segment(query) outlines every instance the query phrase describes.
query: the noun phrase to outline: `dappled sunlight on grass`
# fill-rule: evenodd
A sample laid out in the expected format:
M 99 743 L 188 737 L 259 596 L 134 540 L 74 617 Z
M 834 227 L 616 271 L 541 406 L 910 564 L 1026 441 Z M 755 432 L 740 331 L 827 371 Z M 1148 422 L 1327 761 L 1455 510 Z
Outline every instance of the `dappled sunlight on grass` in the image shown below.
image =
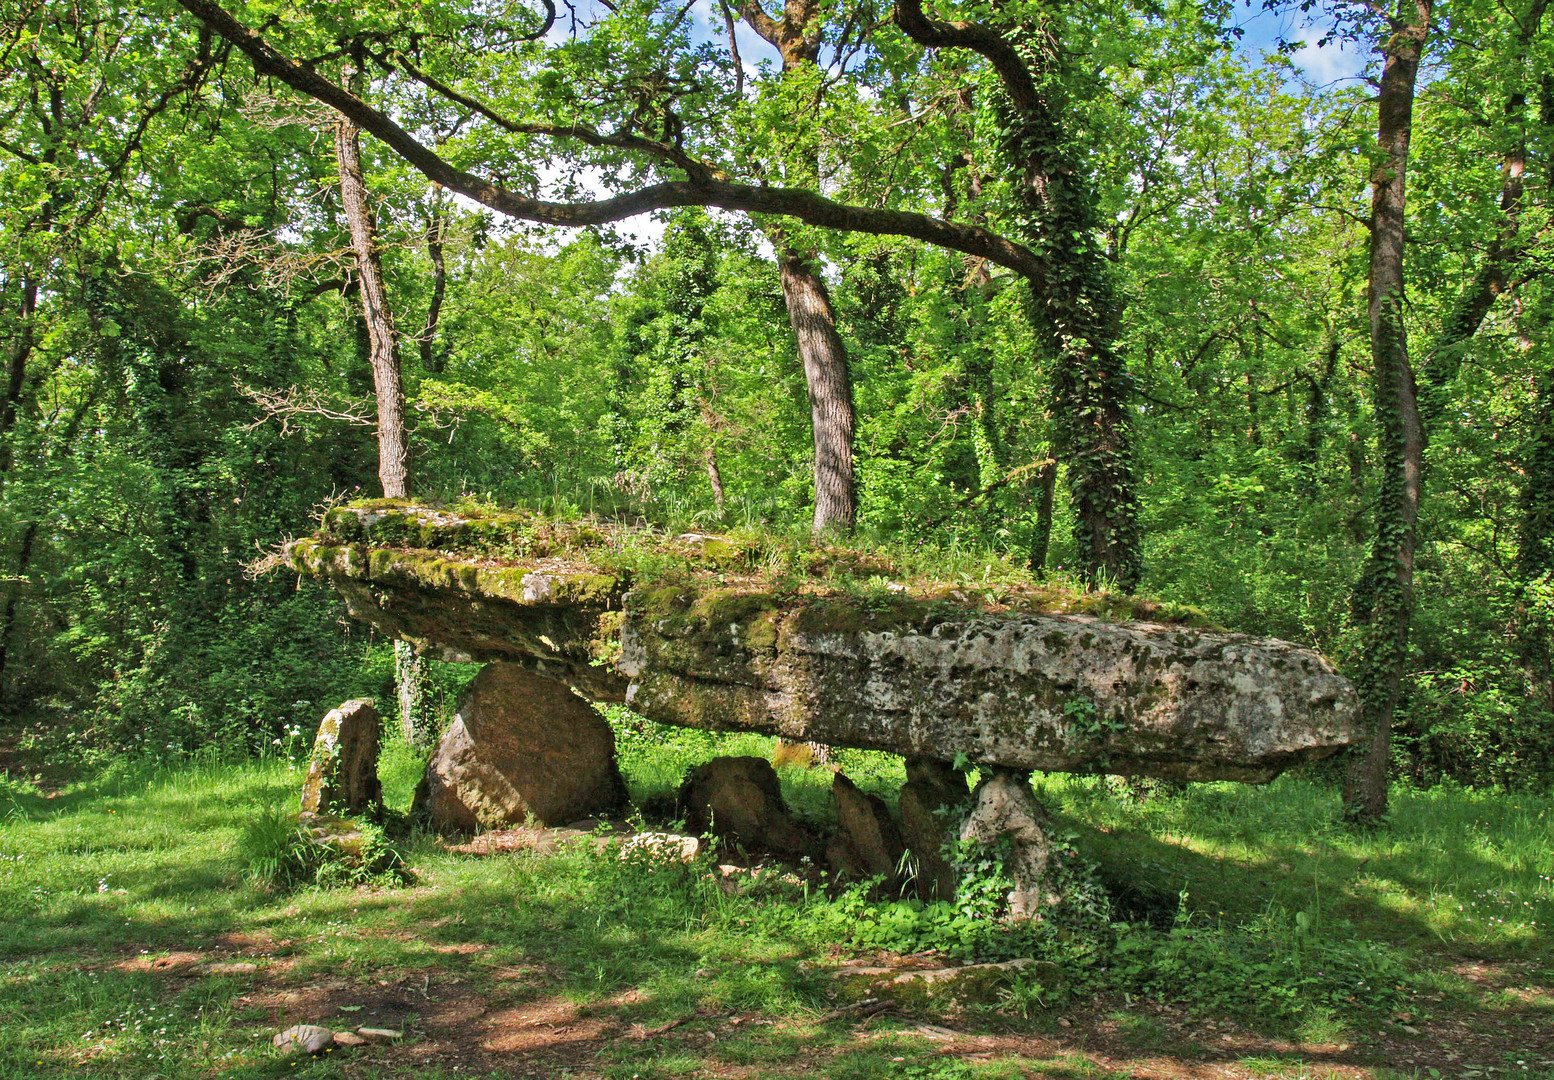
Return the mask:
M 868 1029 L 829 1020 L 823 982 L 800 965 L 847 942 L 800 888 L 753 897 L 729 895 L 705 864 L 646 872 L 582 845 L 544 856 L 526 851 L 482 859 L 453 854 L 425 835 L 400 841 L 416 880 L 408 886 L 270 891 L 245 880 L 234 848 L 243 823 L 263 806 L 293 806 L 302 772 L 292 761 L 123 771 L 55 794 L 13 798 L 0 837 L 0 1080 L 90 1075 L 104 1080 L 470 1076 L 463 1054 L 498 1063 L 496 1046 L 552 1054 L 577 1076 L 681 1076 L 694 1069 L 727 1076 L 908 1077 L 953 1080 L 1130 1076 L 1072 1048 L 1046 1008 L 961 1021 L 983 1026 L 984 1053 L 967 1056 L 887 1017 Z M 1222 940 L 1253 962 L 1258 941 L 1299 943 L 1299 918 L 1320 937 L 1359 934 L 1409 951 L 1472 944 L 1484 955 L 1541 955 L 1549 906 L 1549 800 L 1399 790 L 1390 833 L 1350 833 L 1334 824 L 1334 794 L 1315 782 L 1289 778 L 1262 789 L 1206 784 L 1138 803 L 1105 781 L 1048 776 L 1043 796 L 1140 912 L 1152 904 L 1191 927 L 1244 927 L 1247 938 Z M 382 1057 L 284 1064 L 267 1040 L 282 1023 L 319 1020 L 346 1026 L 387 1002 L 419 1032 L 413 1047 Z M 1411 991 L 1430 1008 L 1470 1010 L 1514 1024 L 1554 1018 L 1554 998 L 1506 973 L 1422 962 Z M 621 753 L 635 792 L 671 796 L 686 768 L 719 753 L 770 754 L 770 737 L 624 733 Z M 1141 1055 L 1202 1054 L 1165 1015 L 1113 1003 L 1097 1006 L 1092 1026 Z M 783 768 L 784 795 L 800 815 L 819 821 L 830 815 L 830 768 Z M 844 750 L 832 760 L 861 785 L 891 799 L 903 776 L 899 758 Z M 1312 1005 L 1287 1023 L 1289 1037 L 1319 1044 L 1360 1037 L 1345 1010 Z M 391 741 L 383 765 L 390 804 L 407 804 L 421 757 Z M 1246 1055 L 1246 1075 L 1302 1075 L 1283 1069 L 1286 1052 Z M 705 1017 L 660 1040 L 627 1037 L 685 1017 Z M 572 1018 L 553 1031 L 525 1019 L 548 1010 Z M 1215 929 L 1190 949 L 1216 948 Z
M 1388 829 L 1369 833 L 1339 825 L 1336 791 L 1310 780 L 1288 775 L 1261 789 L 1233 784 L 1194 785 L 1180 795 L 1137 803 L 1094 778 L 1048 777 L 1041 782 L 1045 799 L 1086 835 L 1085 845 L 1113 872 L 1171 901 L 1186 889 L 1191 905 L 1207 914 L 1242 919 L 1257 917 L 1274 904 L 1290 912 L 1321 911 L 1353 923 L 1358 931 L 1381 940 L 1405 941 L 1424 937 L 1483 948 L 1514 950 L 1554 940 L 1554 797 L 1489 795 L 1445 788 L 1423 791 L 1397 787 Z

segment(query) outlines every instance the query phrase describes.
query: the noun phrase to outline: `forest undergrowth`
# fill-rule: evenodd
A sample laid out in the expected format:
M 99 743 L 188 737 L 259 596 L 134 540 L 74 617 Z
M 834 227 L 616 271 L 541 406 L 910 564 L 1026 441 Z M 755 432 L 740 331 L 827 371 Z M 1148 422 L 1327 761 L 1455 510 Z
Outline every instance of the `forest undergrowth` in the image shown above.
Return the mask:
M 75 1076 L 145 1078 L 559 1076 L 594 1077 L 1313 1077 L 1554 1076 L 1554 971 L 1549 945 L 1554 916 L 1554 798 L 1451 789 L 1397 790 L 1390 827 L 1365 833 L 1337 825 L 1337 790 L 1320 776 L 1288 776 L 1264 788 L 1208 783 L 1139 800 L 1128 787 L 1100 778 L 1045 776 L 1040 792 L 1101 889 L 1099 907 L 1060 926 L 1017 932 L 970 922 L 972 912 L 816 887 L 813 876 L 772 872 L 728 888 L 713 856 L 686 867 L 626 863 L 588 847 L 475 859 L 416 833 L 393 840 L 408 873 L 357 886 L 273 888 L 255 880 L 244 844 L 257 822 L 294 805 L 304 747 L 294 742 L 259 760 L 192 759 L 171 766 L 121 761 L 56 785 L 35 784 L 13 752 L 0 812 L 0 1080 Z M 919 962 L 1035 955 L 1060 962 L 1070 982 L 1062 996 L 1016 983 L 994 1008 L 956 1012 L 838 1014 L 810 962 L 927 953 Z M 719 753 L 770 753 L 771 739 L 666 730 L 616 713 L 622 763 L 636 807 L 660 805 L 689 766 Z M 292 1063 L 275 1056 L 269 1036 L 297 1022 L 401 1029 L 403 1041 Z M 899 758 L 843 749 L 833 762 L 863 787 L 891 799 L 902 778 Z M 829 814 L 828 770 L 785 768 L 784 794 L 797 814 L 817 822 Z M 402 744 L 390 744 L 381 768 L 389 807 L 406 806 L 422 762 Z

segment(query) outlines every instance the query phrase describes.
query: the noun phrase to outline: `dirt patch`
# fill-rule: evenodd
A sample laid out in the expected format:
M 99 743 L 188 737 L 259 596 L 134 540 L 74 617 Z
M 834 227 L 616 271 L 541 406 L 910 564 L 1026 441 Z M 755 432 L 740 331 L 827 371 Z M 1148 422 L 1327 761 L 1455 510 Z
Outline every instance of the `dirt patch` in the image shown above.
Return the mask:
M 1027 1017 L 992 1015 L 942 1016 L 891 1010 L 867 1017 L 772 1016 L 752 1011 L 725 1012 L 703 1007 L 683 1016 L 639 1020 L 651 997 L 639 987 L 582 1005 L 561 993 L 557 972 L 523 963 L 361 978 L 321 975 L 302 980 L 271 960 L 252 971 L 253 989 L 237 998 L 260 1037 L 300 1022 L 341 1030 L 372 1027 L 404 1032 L 402 1042 L 337 1051 L 340 1074 L 353 1080 L 379 1076 L 391 1062 L 394 1071 L 434 1070 L 535 1078 L 565 1074 L 588 1080 L 620 1069 L 623 1046 L 638 1046 L 648 1056 L 686 1054 L 701 1063 L 695 1075 L 728 1079 L 810 1076 L 879 1039 L 916 1040 L 917 1053 L 971 1063 L 1025 1058 L 1040 1068 L 1105 1071 L 1141 1080 L 1248 1080 L 1253 1077 L 1372 1080 L 1385 1070 L 1422 1075 L 1543 1075 L 1554 1068 L 1554 987 L 1547 973 L 1530 964 L 1443 959 L 1440 965 L 1480 991 L 1468 1006 L 1430 997 L 1368 1029 L 1327 1041 L 1272 1037 L 1225 1018 L 1200 1016 L 1171 1003 L 1105 998 Z M 264 936 L 226 936 L 217 949 L 133 954 L 111 966 L 184 978 L 216 974 L 212 968 L 244 956 L 264 956 L 279 944 Z M 942 956 L 874 955 L 860 962 L 942 966 Z M 485 950 L 479 942 L 440 945 L 438 952 L 471 957 Z M 756 1064 L 746 1060 L 752 1038 L 771 1055 Z M 724 1053 L 724 1043 L 746 1050 Z

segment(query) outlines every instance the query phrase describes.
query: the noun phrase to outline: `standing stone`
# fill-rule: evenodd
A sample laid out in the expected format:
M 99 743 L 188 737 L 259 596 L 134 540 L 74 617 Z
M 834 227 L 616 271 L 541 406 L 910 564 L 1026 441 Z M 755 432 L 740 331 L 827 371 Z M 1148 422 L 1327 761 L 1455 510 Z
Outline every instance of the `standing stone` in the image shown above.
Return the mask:
M 958 876 L 944 853 L 946 845 L 953 837 L 957 823 L 950 814 L 966 802 L 969 794 L 965 776 L 946 763 L 926 758 L 908 758 L 906 762 L 907 782 L 900 791 L 898 805 L 903 841 L 916 862 L 917 874 L 915 885 L 918 897 L 925 901 L 953 899 Z
M 718 757 L 689 772 L 679 792 L 678 808 L 691 833 L 701 834 L 709 831 L 749 849 L 795 858 L 808 854 L 814 846 L 814 837 L 792 819 L 782 800 L 777 774 L 766 758 L 750 757 Z
M 973 809 L 961 827 L 961 840 L 991 845 L 1006 838 L 1013 850 L 1005 867 L 1013 883 L 1008 899 L 1008 917 L 1013 920 L 1040 919 L 1042 909 L 1058 902 L 1060 898 L 1052 888 L 1046 872 L 1053 852 L 1048 832 L 1051 824 L 1030 788 L 1029 774 L 995 767 L 973 792 Z
M 567 686 L 511 663 L 488 664 L 471 684 L 450 727 L 444 735 L 415 794 L 414 809 L 440 831 L 471 832 L 522 824 L 531 816 L 548 827 L 615 810 L 625 798 L 625 788 L 616 765 L 613 731 L 600 713 Z
M 884 877 L 894 883 L 905 847 L 884 801 L 878 797 L 862 791 L 839 771 L 833 778 L 832 795 L 839 822 L 839 832 L 827 852 L 833 871 L 842 876 Z
M 371 699 L 357 699 L 346 702 L 325 715 L 317 734 L 302 792 L 301 806 L 302 812 L 325 814 L 332 812 L 359 813 L 381 803 L 381 788 L 377 772 L 380 743 L 380 717 Z

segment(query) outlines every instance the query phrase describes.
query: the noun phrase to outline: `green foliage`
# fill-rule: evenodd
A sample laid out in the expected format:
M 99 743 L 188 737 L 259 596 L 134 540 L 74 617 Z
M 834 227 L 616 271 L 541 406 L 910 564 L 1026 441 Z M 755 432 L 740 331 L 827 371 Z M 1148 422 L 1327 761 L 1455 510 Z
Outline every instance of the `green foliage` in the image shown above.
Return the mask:
M 390 885 L 404 881 L 404 856 L 389 840 L 381 823 L 365 819 L 340 819 L 338 829 L 331 823 L 329 836 L 321 840 L 299 821 L 298 815 L 274 804 L 259 808 L 246 822 L 236 844 L 236 856 L 247 880 L 261 886 L 286 890 L 313 885 L 326 888 L 349 888 L 365 884 Z
M 1209 1013 L 1240 1015 L 1277 1023 L 1303 1020 L 1317 1015 L 1370 1010 L 1380 1013 L 1397 1009 L 1409 996 L 1411 975 L 1399 952 L 1383 944 L 1356 937 L 1349 926 L 1324 924 L 1315 911 L 1286 912 L 1272 908 L 1252 924 L 1234 928 L 1217 927 L 1192 919 L 1184 898 L 1175 924 L 1165 933 L 1140 925 L 1119 924 L 1109 948 L 1085 959 L 1104 968 L 1102 981 L 1190 1005 Z
M 275 804 L 257 810 L 245 825 L 237 843 L 236 855 L 246 877 L 256 884 L 285 888 L 294 887 L 313 881 L 315 867 L 311 865 L 315 860 L 309 841 L 299 827 L 297 816 Z

